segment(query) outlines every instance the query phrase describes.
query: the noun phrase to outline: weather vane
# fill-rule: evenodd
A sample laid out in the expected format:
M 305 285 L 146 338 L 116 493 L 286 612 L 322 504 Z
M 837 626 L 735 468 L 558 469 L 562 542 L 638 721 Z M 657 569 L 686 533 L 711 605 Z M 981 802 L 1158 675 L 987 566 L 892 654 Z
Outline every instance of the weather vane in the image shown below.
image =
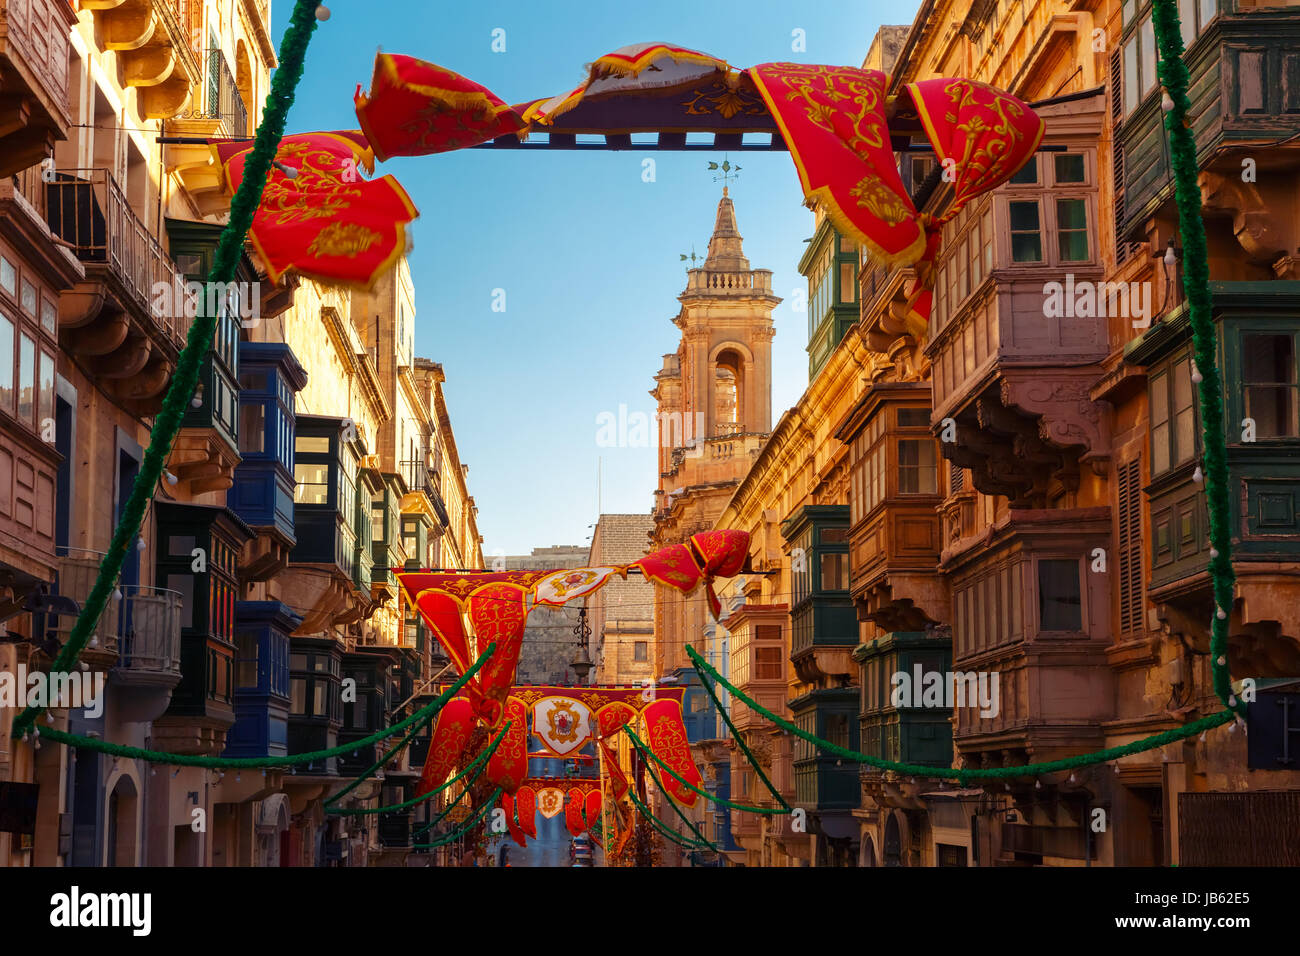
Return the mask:
M 696 268 L 695 262 L 704 262 L 705 257 L 701 256 L 697 256 L 693 244 L 691 255 L 679 254 L 679 258 L 682 262 L 688 260 L 692 263 L 691 268 Z
M 724 156 L 724 161 L 720 164 L 716 162 L 709 162 L 708 169 L 712 171 L 720 171 L 720 174 L 713 177 L 713 181 L 717 183 L 720 180 L 724 182 L 724 188 L 732 181 L 737 179 L 742 167 L 735 165 L 729 163 L 729 159 Z

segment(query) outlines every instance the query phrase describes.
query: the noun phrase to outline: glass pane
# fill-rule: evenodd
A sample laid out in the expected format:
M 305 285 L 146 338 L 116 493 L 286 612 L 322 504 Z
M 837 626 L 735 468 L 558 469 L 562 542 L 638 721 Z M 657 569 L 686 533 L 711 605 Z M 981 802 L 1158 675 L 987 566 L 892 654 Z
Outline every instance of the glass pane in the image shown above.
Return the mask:
M 329 466 L 322 464 L 304 464 L 296 463 L 294 469 L 297 486 L 295 492 L 295 502 L 307 504 L 329 504 Z
M 1297 400 L 1296 389 L 1291 386 L 1250 386 L 1245 389 L 1245 415 L 1255 421 L 1257 438 L 1279 437 L 1300 435 L 1297 429 Z
M 1057 154 L 1055 158 L 1055 175 L 1057 184 L 1072 183 L 1083 183 L 1085 179 L 1085 163 L 1083 154 Z
M 1243 378 L 1246 383 L 1295 383 L 1296 371 L 1293 336 L 1289 334 L 1273 334 L 1251 333 L 1242 335 L 1242 354 Z
M 1141 86 L 1140 92 L 1143 97 L 1154 88 L 1156 81 L 1156 51 L 1152 21 L 1149 15 L 1142 22 L 1140 28 L 1141 54 L 1142 65 Z
M 1063 231 L 1058 234 L 1058 250 L 1060 258 L 1063 262 L 1075 262 L 1086 261 L 1089 257 L 1088 237 L 1086 231 Z
M 295 442 L 295 453 L 321 453 L 328 454 L 330 450 L 328 436 L 311 436 L 297 435 Z
M 1193 393 L 1190 375 L 1190 361 L 1185 359 L 1177 363 L 1174 368 L 1174 387 L 1173 406 L 1175 413 L 1191 406 L 1193 402 Z
M 20 300 L 23 311 L 35 318 L 38 312 L 37 297 L 35 286 L 25 280 L 21 284 L 21 289 Z
M 1124 100 L 1124 109 L 1125 115 L 1135 109 L 1139 98 L 1140 78 L 1138 74 L 1138 56 L 1137 37 L 1133 36 L 1123 45 L 1123 75 L 1122 79 Z
M 240 408 L 239 429 L 239 452 L 244 453 L 263 453 L 265 444 L 265 421 L 266 411 L 264 403 L 241 403 Z
M 899 408 L 897 422 L 899 427 L 929 427 L 930 412 L 928 408 Z
M 840 303 L 851 303 L 855 301 L 856 283 L 856 270 L 854 263 L 840 263 Z
M 1037 157 L 1032 157 L 1029 162 L 1010 178 L 1009 183 L 1017 185 L 1030 185 L 1038 183 L 1037 166 Z
M 1169 425 L 1167 422 L 1153 428 L 1151 435 L 1152 474 L 1157 475 L 1167 471 L 1170 465 L 1169 430 Z
M 35 404 L 35 344 L 33 340 L 20 332 L 18 386 L 18 418 L 31 425 Z
M 1208 23 L 1217 15 L 1218 9 L 1218 0 L 1200 0 L 1200 28 L 1203 30 Z
M 1178 14 L 1180 22 L 1180 29 L 1184 50 L 1190 47 L 1196 35 L 1195 8 L 1196 0 L 1178 0 Z
M 250 391 L 265 391 L 267 386 L 267 374 L 263 371 L 242 371 L 239 375 L 239 385 L 241 390 Z
M 1195 410 L 1191 406 L 1177 413 L 1176 422 L 1177 429 L 1176 436 L 1177 462 L 1181 463 L 1193 457 L 1196 447 L 1195 424 Z
M 1039 218 L 1038 203 L 1034 201 L 1014 201 L 1009 203 L 1009 210 L 1010 226 L 1013 231 L 1037 231 L 1039 227 Z
M 1150 383 L 1150 419 L 1153 426 L 1168 421 L 1168 374 L 1163 372 L 1152 377 Z
M 182 628 L 192 628 L 194 611 L 194 588 L 195 576 L 191 574 L 169 574 L 166 579 L 166 589 L 179 592 L 181 596 L 181 609 L 180 620 Z
M 300 678 L 295 678 L 290 681 L 291 694 L 290 711 L 291 713 L 300 715 L 305 713 L 306 695 L 306 683 L 304 679 Z
M 14 265 L 7 259 L 0 255 L 0 286 L 11 295 L 16 294 L 17 274 Z
M 15 329 L 11 321 L 4 315 L 0 313 L 0 409 L 13 413 L 15 368 L 14 361 L 14 345 Z
M 1057 210 L 1058 228 L 1064 230 L 1086 230 L 1087 226 L 1086 205 L 1084 199 L 1066 199 L 1057 201 Z
M 54 302 L 48 299 L 42 299 L 41 323 L 42 327 L 53 336 L 57 334 L 57 308 Z
M 825 591 L 838 590 L 848 590 L 848 577 L 847 554 L 822 554 L 821 559 L 821 589 Z
M 192 557 L 192 553 L 196 546 L 196 537 L 192 535 L 168 535 L 168 556 L 173 557 L 180 557 L 188 559 Z
M 53 436 L 54 423 L 53 419 L 54 411 L 54 389 L 55 365 L 53 356 L 41 351 L 38 382 L 38 388 L 39 400 L 37 414 L 37 422 L 39 430 Z
M 1012 259 L 1016 262 L 1042 262 L 1042 252 L 1041 237 L 1035 233 L 1024 233 L 1016 234 L 1012 233 Z
M 1038 561 L 1040 631 L 1081 631 L 1081 594 L 1078 562 L 1071 559 L 1052 559 Z

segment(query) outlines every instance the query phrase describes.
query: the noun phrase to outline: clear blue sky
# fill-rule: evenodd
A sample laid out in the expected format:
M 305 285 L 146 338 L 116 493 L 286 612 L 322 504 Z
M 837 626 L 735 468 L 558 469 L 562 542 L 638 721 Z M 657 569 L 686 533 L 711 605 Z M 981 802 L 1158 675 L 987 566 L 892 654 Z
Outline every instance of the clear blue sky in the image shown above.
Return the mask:
M 712 153 L 643 153 L 634 149 L 618 152 L 499 153 L 481 149 L 389 161 L 376 170 L 398 176 L 422 214 L 413 226 L 412 272 L 417 292 L 416 353 L 443 364 L 451 422 L 479 511 L 485 553 L 520 554 L 551 544 L 586 544 L 596 517 L 598 457 L 602 473 L 601 511 L 647 513 L 657 484 L 655 449 L 598 447 L 597 418 L 603 412 L 654 413 L 649 391 L 664 354 L 676 351 L 680 332 L 671 324 L 687 275 L 678 254 L 705 250 L 721 190 L 705 167 Z M 581 81 L 584 63 L 631 42 L 664 41 L 712 53 L 739 67 L 775 60 L 860 65 L 878 25 L 912 22 L 916 0 L 710 3 L 657 0 L 653 3 L 478 2 L 454 5 L 413 0 L 328 0 L 333 16 L 315 31 L 288 132 L 357 127 L 352 97 L 357 82 L 368 88 L 376 50 L 413 55 L 458 71 L 513 103 L 567 91 Z M 792 292 L 806 285 L 795 269 L 813 225 L 788 153 L 731 155 L 744 169 L 731 191 L 751 265 L 773 270 L 774 291 L 787 300 L 774 312 L 773 421 L 797 400 L 807 382 L 806 313 L 791 311 Z M 291 0 L 273 0 L 276 42 L 292 9 Z M 642 182 L 642 159 L 656 158 L 656 182 Z M 492 52 L 492 30 L 505 29 L 506 52 Z M 506 290 L 506 312 L 491 311 L 494 289 Z M 805 31 L 806 52 L 792 52 L 792 30 Z

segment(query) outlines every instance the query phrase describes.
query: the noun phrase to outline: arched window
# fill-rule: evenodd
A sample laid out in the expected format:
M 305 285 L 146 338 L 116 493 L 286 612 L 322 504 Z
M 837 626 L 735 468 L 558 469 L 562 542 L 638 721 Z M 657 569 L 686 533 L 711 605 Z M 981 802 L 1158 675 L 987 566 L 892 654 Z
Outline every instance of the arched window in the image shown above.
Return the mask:
M 733 349 L 726 349 L 718 354 L 714 364 L 714 412 L 715 434 L 720 436 L 744 432 L 745 411 L 743 403 L 744 387 L 744 359 Z

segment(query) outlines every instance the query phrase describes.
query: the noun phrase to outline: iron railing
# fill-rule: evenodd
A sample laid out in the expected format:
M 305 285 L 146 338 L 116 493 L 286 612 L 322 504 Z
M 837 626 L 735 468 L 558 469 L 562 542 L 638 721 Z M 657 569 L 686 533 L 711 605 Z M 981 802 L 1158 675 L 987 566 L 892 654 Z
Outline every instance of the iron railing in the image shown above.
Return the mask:
M 205 52 L 206 66 L 204 116 L 221 121 L 230 136 L 246 136 L 248 132 L 248 120 L 247 107 L 227 64 L 224 52 L 218 48 Z
M 423 491 L 429 498 L 440 521 L 446 526 L 449 522 L 448 512 L 439 488 L 439 473 L 420 460 L 407 460 L 399 463 L 399 468 L 409 488 L 415 491 Z
M 161 330 L 169 334 L 178 348 L 183 346 L 191 322 L 184 309 L 154 309 L 152 305 L 159 287 L 177 288 L 181 280 L 174 264 L 150 229 L 133 211 L 121 186 L 107 168 L 74 168 L 56 170 L 54 181 L 46 184 L 46 215 L 50 230 L 70 245 L 82 263 L 103 265 L 118 278 L 133 299 L 139 313 L 151 315 Z

